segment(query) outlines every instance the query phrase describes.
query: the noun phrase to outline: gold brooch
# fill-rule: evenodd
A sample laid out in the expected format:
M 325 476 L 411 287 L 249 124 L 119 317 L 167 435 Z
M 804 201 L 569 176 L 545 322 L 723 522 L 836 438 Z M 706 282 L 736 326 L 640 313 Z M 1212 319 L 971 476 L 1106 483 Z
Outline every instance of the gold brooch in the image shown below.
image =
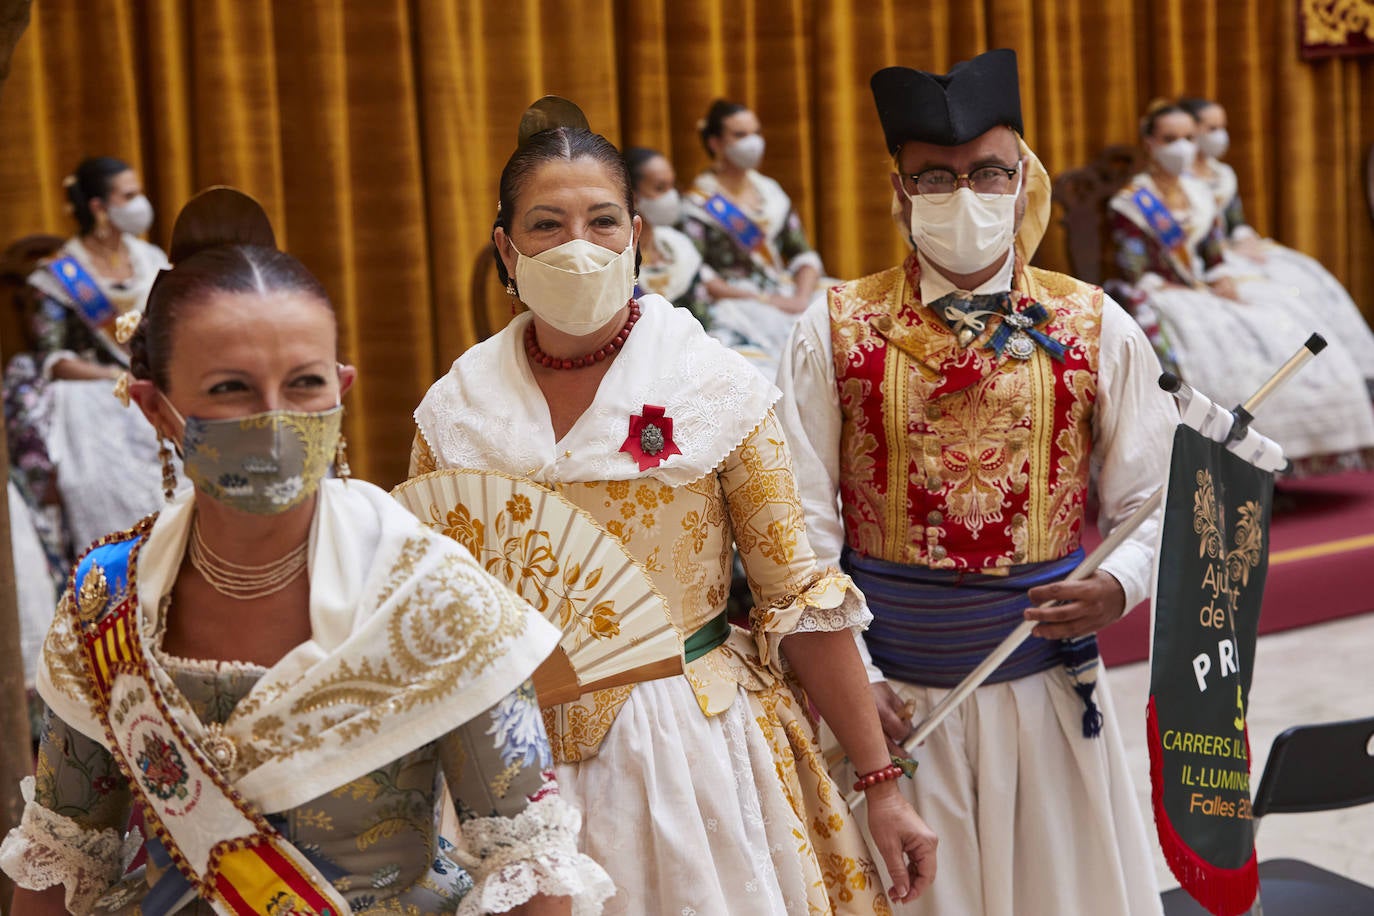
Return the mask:
M 78 614 L 82 622 L 87 623 L 95 621 L 108 602 L 109 594 L 108 582 L 101 566 L 93 563 L 78 591 L 77 600 Z
M 233 739 L 224 733 L 224 729 L 222 723 L 211 723 L 207 728 L 207 735 L 203 742 L 203 746 L 211 761 L 221 773 L 228 774 L 237 761 L 237 747 Z

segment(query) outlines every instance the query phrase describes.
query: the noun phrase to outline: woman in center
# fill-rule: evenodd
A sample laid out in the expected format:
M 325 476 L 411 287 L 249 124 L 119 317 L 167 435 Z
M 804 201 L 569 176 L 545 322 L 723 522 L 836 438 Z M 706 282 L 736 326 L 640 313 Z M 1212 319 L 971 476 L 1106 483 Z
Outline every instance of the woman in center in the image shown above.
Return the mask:
M 674 624 L 686 641 L 685 675 L 600 691 L 545 711 L 562 791 L 583 810 L 582 848 L 609 870 L 619 890 L 607 913 L 787 914 L 889 912 L 881 881 L 839 788 L 829 780 L 806 710 L 807 699 L 830 724 L 859 773 L 872 774 L 866 791 L 869 825 L 891 878 L 891 897 L 914 900 L 934 876 L 935 837 L 901 797 L 851 630 L 871 619 L 861 597 L 839 570 L 818 568 L 807 540 L 786 442 L 771 407 L 778 394 L 741 357 L 709 338 L 691 315 L 653 294 L 632 300 L 641 221 L 634 211 L 630 176 L 614 145 L 583 126 L 556 126 L 526 137 L 502 171 L 495 246 L 506 287 L 527 307 L 505 330 L 462 355 L 417 408 L 411 474 L 449 467 L 502 471 L 557 489 L 618 536 L 668 598 Z M 725 622 L 732 542 L 738 546 L 756 599 L 749 632 Z

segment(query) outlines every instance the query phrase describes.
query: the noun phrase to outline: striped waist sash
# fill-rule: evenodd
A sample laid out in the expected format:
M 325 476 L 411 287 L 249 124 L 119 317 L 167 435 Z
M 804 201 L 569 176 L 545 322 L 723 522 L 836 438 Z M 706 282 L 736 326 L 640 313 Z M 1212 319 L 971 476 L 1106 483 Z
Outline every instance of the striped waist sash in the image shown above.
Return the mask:
M 1030 606 L 1026 590 L 1062 579 L 1083 560 L 1081 549 L 1057 561 L 1010 567 L 1008 576 L 941 570 L 890 562 L 846 551 L 842 564 L 866 598 L 874 618 L 864 637 L 875 663 L 888 677 L 924 686 L 947 688 L 956 686 L 1022 622 L 1024 610 Z M 987 683 L 998 683 L 1021 678 L 1065 663 L 1072 671 L 1096 656 L 1096 637 L 1065 641 L 1031 637 L 998 667 Z

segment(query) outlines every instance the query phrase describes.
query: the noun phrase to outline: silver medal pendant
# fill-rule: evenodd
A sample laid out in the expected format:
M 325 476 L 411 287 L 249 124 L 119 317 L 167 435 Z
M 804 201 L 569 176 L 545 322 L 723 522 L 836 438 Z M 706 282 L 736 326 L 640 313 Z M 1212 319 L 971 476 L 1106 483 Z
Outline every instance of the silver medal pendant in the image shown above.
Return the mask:
M 1023 331 L 1018 329 L 1009 336 L 1006 346 L 1006 352 L 1014 358 L 1021 360 L 1027 360 L 1032 357 L 1034 350 L 1034 343 L 1030 336 Z
M 665 448 L 666 442 L 662 431 L 658 426 L 650 424 L 644 427 L 640 435 L 640 447 L 645 454 L 652 456 L 659 454 Z

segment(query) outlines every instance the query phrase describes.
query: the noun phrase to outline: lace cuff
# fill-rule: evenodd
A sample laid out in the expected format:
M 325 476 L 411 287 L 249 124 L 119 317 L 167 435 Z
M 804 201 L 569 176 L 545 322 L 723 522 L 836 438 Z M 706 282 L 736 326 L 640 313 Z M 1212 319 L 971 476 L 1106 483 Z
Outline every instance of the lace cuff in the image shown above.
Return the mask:
M 616 891 L 608 874 L 589 857 L 576 851 L 576 842 L 581 820 L 579 811 L 555 793 L 533 802 L 514 818 L 488 817 L 463 822 L 460 845 L 448 855 L 468 871 L 475 885 L 462 899 L 456 916 L 477 916 L 484 913 L 505 912 L 541 894 L 573 898 L 572 916 L 591 916 L 601 912 L 601 904 Z
M 0 868 L 21 888 L 39 891 L 61 884 L 65 889 L 65 905 L 69 912 L 89 913 L 101 895 L 118 880 L 142 845 L 142 833 L 135 831 L 126 837 L 113 828 L 95 831 L 83 827 L 73 820 L 48 810 L 34 801 L 34 777 L 26 777 L 21 783 L 21 791 L 26 804 L 20 825 L 12 830 L 0 844 Z
M 784 637 L 795 632 L 832 632 L 847 629 L 865 629 L 873 618 L 862 595 L 854 585 L 849 576 L 832 567 L 818 572 L 796 593 L 780 597 L 761 610 L 756 610 L 752 616 L 752 627 L 761 662 L 782 675 L 779 646 Z

